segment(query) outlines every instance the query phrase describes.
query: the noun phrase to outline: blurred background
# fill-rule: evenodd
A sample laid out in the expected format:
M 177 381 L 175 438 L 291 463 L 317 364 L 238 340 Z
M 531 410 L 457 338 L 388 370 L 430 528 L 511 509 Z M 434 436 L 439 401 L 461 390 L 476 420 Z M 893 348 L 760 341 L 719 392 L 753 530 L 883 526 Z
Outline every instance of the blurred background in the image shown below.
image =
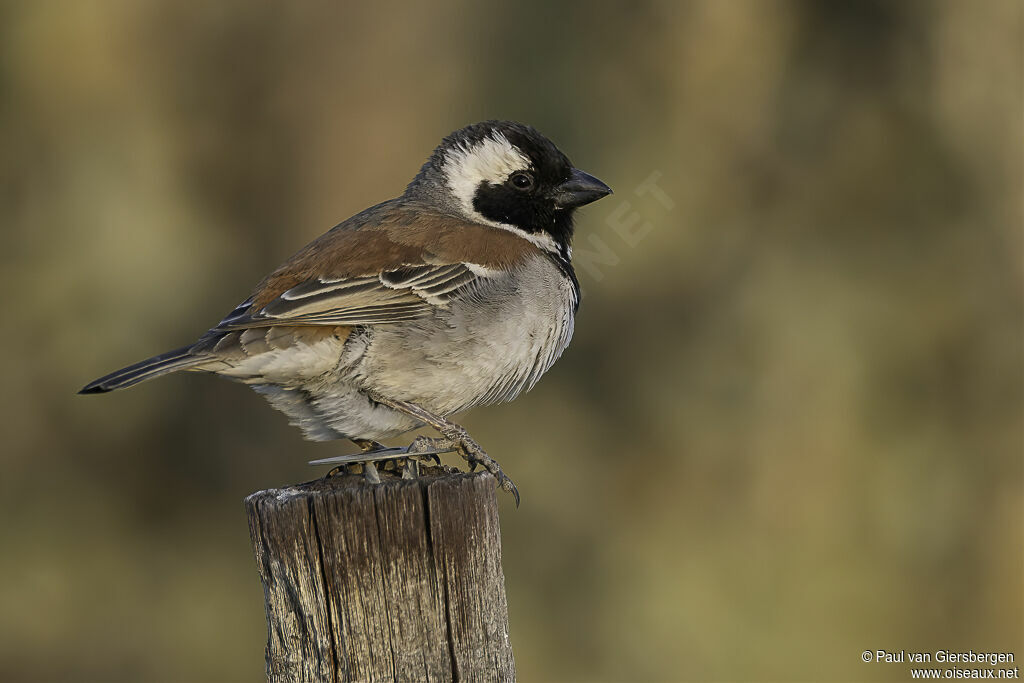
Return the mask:
M 505 568 L 516 662 L 522 681 L 741 680 L 909 680 L 908 666 L 861 663 L 864 649 L 1024 651 L 1024 303 L 1022 299 L 1022 5 L 1012 0 L 831 3 L 797 0 L 606 3 L 562 2 L 386 4 L 7 0 L 0 7 L 0 282 L 3 286 L 0 513 L 0 680 L 253 681 L 263 678 L 263 600 L 241 501 L 250 492 L 319 476 L 305 461 L 352 450 L 349 444 L 309 444 L 247 387 L 188 373 L 99 398 L 74 395 L 85 382 L 138 359 L 189 342 L 244 299 L 261 276 L 334 223 L 401 190 L 443 135 L 472 121 L 498 117 L 529 122 L 617 192 L 579 216 L 575 254 L 585 296 L 570 350 L 533 392 L 510 405 L 477 410 L 462 421 L 520 485 L 522 508 L 501 494 Z

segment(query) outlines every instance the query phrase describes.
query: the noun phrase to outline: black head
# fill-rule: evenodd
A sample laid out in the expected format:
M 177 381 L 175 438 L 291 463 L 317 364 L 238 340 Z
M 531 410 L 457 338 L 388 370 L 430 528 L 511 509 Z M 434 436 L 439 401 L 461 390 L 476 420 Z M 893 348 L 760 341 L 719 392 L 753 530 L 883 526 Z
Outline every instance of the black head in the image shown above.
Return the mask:
M 450 207 L 467 219 L 521 232 L 530 240 L 544 248 L 566 254 L 572 237 L 574 210 L 611 193 L 610 188 L 595 178 L 573 167 L 568 158 L 548 139 L 532 128 L 515 122 L 489 121 L 469 126 L 453 133 L 443 140 L 408 189 L 406 194 L 432 197 Z

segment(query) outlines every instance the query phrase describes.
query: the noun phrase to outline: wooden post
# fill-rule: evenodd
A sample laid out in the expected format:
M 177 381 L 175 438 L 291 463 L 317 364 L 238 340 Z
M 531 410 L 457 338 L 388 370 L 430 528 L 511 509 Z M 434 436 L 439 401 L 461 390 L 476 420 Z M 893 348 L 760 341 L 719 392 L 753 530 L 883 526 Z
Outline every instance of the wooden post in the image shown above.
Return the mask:
M 420 478 L 409 481 L 381 471 L 382 484 L 373 484 L 356 475 L 339 476 L 284 488 L 256 492 L 245 499 L 253 547 L 264 588 L 268 633 L 265 668 L 270 682 L 515 680 L 515 671 L 509 636 L 495 482 L 488 473 L 465 474 L 424 467 Z

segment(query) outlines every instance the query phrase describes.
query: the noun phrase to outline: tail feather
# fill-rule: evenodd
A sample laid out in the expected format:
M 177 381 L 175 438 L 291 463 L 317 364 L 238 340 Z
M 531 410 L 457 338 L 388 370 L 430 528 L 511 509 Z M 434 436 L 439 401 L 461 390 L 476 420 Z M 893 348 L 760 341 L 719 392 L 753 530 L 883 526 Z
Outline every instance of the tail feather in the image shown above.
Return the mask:
M 129 387 L 139 383 L 159 376 L 191 367 L 201 363 L 203 359 L 191 353 L 191 346 L 188 346 L 164 353 L 123 368 L 91 382 L 77 393 L 83 394 L 102 393 Z

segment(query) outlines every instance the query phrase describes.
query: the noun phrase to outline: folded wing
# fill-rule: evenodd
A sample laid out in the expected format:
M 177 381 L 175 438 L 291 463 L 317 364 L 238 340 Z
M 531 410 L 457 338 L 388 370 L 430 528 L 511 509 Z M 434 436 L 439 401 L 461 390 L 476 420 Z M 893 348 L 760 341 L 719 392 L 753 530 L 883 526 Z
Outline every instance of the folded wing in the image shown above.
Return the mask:
M 384 271 L 376 275 L 345 278 L 313 278 L 291 287 L 261 307 L 256 307 L 251 299 L 243 303 L 217 325 L 216 330 L 232 330 L 283 325 L 352 326 L 396 323 L 429 316 L 436 308 L 445 308 L 450 300 L 463 295 L 478 283 L 481 270 L 464 263 L 407 265 Z

